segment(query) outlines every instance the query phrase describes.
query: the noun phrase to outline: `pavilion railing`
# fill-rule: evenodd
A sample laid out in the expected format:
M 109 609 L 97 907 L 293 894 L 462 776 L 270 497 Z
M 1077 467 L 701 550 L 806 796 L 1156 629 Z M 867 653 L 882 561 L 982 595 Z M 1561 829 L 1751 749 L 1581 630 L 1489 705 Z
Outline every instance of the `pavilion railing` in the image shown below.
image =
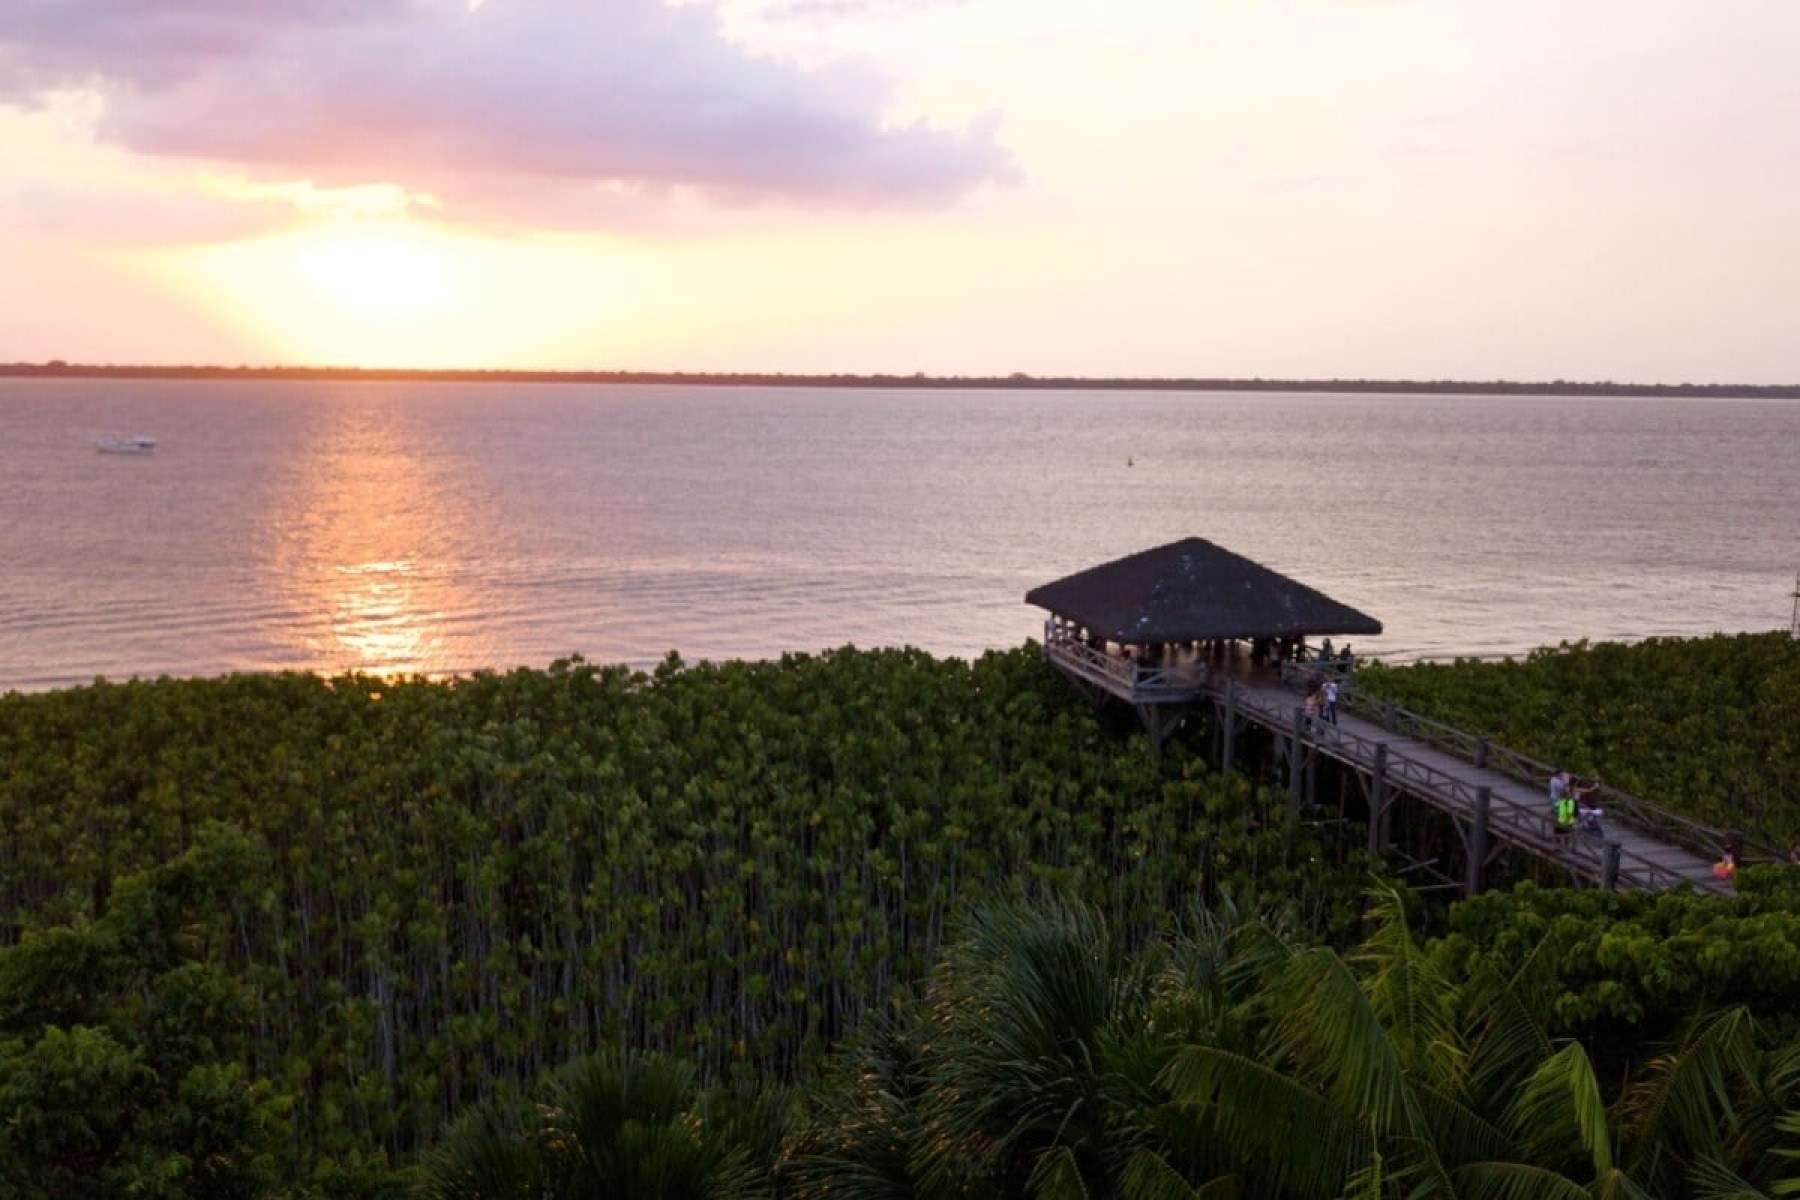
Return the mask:
M 1197 659 L 1162 663 L 1147 662 L 1091 644 L 1067 625 L 1051 620 L 1045 624 L 1044 652 L 1047 657 L 1078 676 L 1105 688 L 1108 692 L 1136 702 L 1150 702 L 1191 698 L 1203 688 L 1207 679 L 1207 667 Z

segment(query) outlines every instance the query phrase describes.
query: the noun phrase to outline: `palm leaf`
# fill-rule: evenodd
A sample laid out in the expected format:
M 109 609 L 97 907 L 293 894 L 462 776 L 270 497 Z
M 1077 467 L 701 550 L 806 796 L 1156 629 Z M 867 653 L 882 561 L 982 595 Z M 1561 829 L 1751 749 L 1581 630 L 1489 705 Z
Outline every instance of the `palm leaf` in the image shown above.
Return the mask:
M 1557 1161 L 1577 1147 L 1591 1164 L 1596 1178 L 1611 1171 L 1613 1160 L 1606 1111 L 1592 1067 L 1581 1044 L 1572 1042 L 1543 1063 L 1527 1079 L 1511 1115 L 1513 1129 L 1525 1145 L 1525 1157 L 1532 1162 Z
M 424 1200 L 534 1200 L 549 1193 L 546 1184 L 550 1170 L 541 1140 L 511 1111 L 484 1103 L 457 1124 L 424 1156 L 425 1176 L 419 1190 Z
M 918 1048 L 911 1024 L 883 1014 L 869 1020 L 838 1049 L 822 1084 L 813 1094 L 812 1117 L 795 1142 L 785 1180 L 799 1200 L 910 1200 L 917 1190 L 914 1161 L 925 1134 L 919 1098 L 926 1085 L 918 1061 Z
M 1034 1174 L 1048 1187 L 1067 1186 L 1044 1154 L 1065 1147 L 1080 1173 L 1110 1176 L 1149 1135 L 1150 1113 L 1159 1099 L 1153 1084 L 1168 1054 L 1167 1044 L 1149 1032 L 1148 961 L 1125 954 L 1094 909 L 1054 900 L 1030 904 L 1016 900 L 987 905 L 969 914 L 963 938 L 949 951 L 933 986 L 932 1033 L 923 1055 L 933 1086 L 923 1099 L 928 1129 L 918 1152 L 919 1178 L 927 1188 L 951 1189 L 961 1180 Z
M 1406 1200 L 1457 1200 L 1458 1194 L 1447 1169 L 1432 1140 L 1428 1138 L 1395 1138 L 1387 1143 L 1388 1156 L 1383 1164 L 1385 1175 L 1385 1195 L 1401 1196 Z
M 1139 1148 L 1132 1153 L 1122 1173 L 1120 1194 L 1123 1200 L 1239 1200 L 1239 1182 L 1235 1176 L 1223 1176 L 1197 1186 L 1191 1183 L 1170 1165 L 1162 1155 L 1146 1148 Z
M 1190 1046 L 1177 1051 L 1161 1078 L 1177 1109 L 1195 1118 L 1195 1134 L 1205 1139 L 1215 1158 L 1220 1151 L 1234 1154 L 1244 1171 L 1256 1173 L 1303 1196 L 1332 1197 L 1338 1195 L 1346 1181 L 1369 1161 L 1372 1146 L 1362 1126 L 1309 1086 L 1253 1059 L 1212 1047 Z
M 1733 1092 L 1756 1077 L 1754 1024 L 1746 1008 L 1736 1007 L 1705 1016 L 1693 1027 L 1677 1051 L 1653 1059 L 1643 1080 L 1628 1089 L 1617 1111 L 1623 1143 L 1630 1148 L 1626 1166 L 1641 1177 L 1638 1168 L 1672 1151 L 1686 1158 L 1723 1157 L 1723 1137 L 1739 1123 L 1739 1106 L 1734 1104 Z
M 1590 1200 L 1589 1192 L 1561 1175 L 1544 1167 L 1513 1162 L 1488 1162 L 1467 1164 L 1450 1173 L 1461 1200 Z
M 1089 1200 L 1089 1192 L 1072 1150 L 1066 1146 L 1056 1146 L 1039 1156 L 1027 1182 L 1027 1192 L 1037 1200 Z
M 1589 1194 L 1597 1200 L 1660 1200 L 1661 1193 L 1652 1193 L 1640 1186 L 1625 1172 L 1616 1168 L 1611 1168 L 1601 1174 L 1589 1189 Z
M 1318 1080 L 1322 1089 L 1339 1108 L 1371 1123 L 1378 1136 L 1395 1131 L 1410 1132 L 1407 1088 L 1400 1060 L 1387 1033 L 1353 975 L 1336 953 L 1322 948 L 1295 955 L 1276 988 L 1281 1007 L 1274 1054 L 1278 1060 L 1293 1063 L 1303 1077 Z
M 1695 1200 L 1770 1200 L 1769 1194 L 1751 1184 L 1716 1158 L 1704 1157 L 1691 1164 L 1686 1176 L 1687 1194 Z
M 1413 941 L 1401 898 L 1395 888 L 1375 888 L 1370 894 L 1374 928 L 1350 960 L 1351 967 L 1370 969 L 1363 986 L 1372 1012 L 1381 1023 L 1406 1072 L 1445 1084 L 1458 1077 L 1463 1057 L 1450 1003 L 1455 992 Z
M 1501 1160 L 1517 1156 L 1517 1145 L 1504 1129 L 1453 1095 L 1415 1084 L 1416 1122 L 1422 1140 L 1431 1147 L 1434 1156 L 1447 1164 L 1456 1165 L 1469 1162 Z
M 1779 1158 L 1792 1162 L 1800 1161 L 1800 1111 L 1793 1111 L 1786 1114 L 1775 1123 L 1776 1131 L 1795 1138 L 1795 1146 L 1774 1149 L 1773 1153 Z M 1789 1196 L 1800 1195 L 1800 1174 L 1778 1180 L 1771 1189 L 1775 1196 Z
M 1517 1096 L 1526 1078 L 1553 1054 L 1551 1042 L 1533 1006 L 1513 979 L 1503 979 L 1483 969 L 1471 981 L 1467 992 L 1476 998 L 1469 1016 L 1470 1026 L 1478 1031 L 1472 1040 L 1465 1073 L 1465 1086 L 1471 1103 L 1480 1111 L 1494 1113 Z

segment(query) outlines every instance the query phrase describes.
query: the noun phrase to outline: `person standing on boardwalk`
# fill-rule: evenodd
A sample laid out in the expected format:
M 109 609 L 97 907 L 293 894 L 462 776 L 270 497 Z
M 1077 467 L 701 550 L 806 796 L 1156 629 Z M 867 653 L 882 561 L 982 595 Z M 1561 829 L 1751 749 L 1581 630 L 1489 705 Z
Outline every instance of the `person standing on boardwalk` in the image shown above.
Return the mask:
M 1328 679 L 1323 686 L 1324 714 L 1325 721 L 1333 726 L 1338 725 L 1338 716 L 1339 684 L 1336 679 Z
M 1568 770 L 1559 770 L 1551 776 L 1549 783 L 1549 794 L 1555 830 L 1558 835 L 1565 835 L 1573 832 L 1577 820 L 1575 799 L 1571 792 L 1571 778 Z
M 1592 794 L 1598 788 L 1598 780 L 1573 786 L 1570 790 L 1577 808 L 1579 827 L 1584 834 L 1597 837 L 1604 836 L 1601 820 L 1603 810 Z

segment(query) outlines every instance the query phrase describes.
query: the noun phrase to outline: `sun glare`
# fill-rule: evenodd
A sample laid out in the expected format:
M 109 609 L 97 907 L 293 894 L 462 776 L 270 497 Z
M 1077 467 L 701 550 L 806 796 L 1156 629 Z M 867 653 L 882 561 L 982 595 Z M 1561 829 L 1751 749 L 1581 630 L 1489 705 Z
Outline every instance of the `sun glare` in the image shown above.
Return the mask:
M 337 308 L 366 317 L 384 317 L 416 314 L 444 300 L 450 272 L 446 259 L 430 248 L 415 241 L 387 235 L 359 234 L 354 236 L 323 239 L 304 256 L 303 275 Z
M 406 368 L 586 365 L 634 360 L 629 345 L 644 333 L 636 311 L 659 296 L 644 259 L 620 244 L 589 238 L 496 239 L 474 236 L 437 223 L 410 221 L 325 221 L 248 241 L 193 248 L 158 259 L 153 267 L 175 286 L 266 346 L 272 360 L 284 363 Z

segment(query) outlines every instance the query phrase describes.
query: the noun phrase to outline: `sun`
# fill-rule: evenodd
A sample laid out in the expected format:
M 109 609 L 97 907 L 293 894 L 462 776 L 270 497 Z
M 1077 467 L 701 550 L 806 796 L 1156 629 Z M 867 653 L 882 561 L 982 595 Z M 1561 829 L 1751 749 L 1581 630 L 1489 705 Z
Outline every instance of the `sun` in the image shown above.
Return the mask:
M 647 324 L 641 312 L 667 313 L 671 293 L 687 304 L 704 289 L 686 286 L 674 294 L 656 278 L 660 262 L 623 241 L 583 235 L 506 237 L 472 232 L 431 220 L 321 220 L 246 240 L 183 248 L 145 257 L 144 266 L 176 296 L 247 338 L 249 360 L 289 364 L 413 369 L 573 366 L 630 358 L 640 339 L 664 336 L 671 323 Z
M 303 277 L 335 308 L 361 317 L 378 318 L 416 315 L 444 302 L 450 283 L 450 266 L 444 255 L 420 238 L 403 233 L 363 232 L 320 237 L 301 256 L 300 269 Z

